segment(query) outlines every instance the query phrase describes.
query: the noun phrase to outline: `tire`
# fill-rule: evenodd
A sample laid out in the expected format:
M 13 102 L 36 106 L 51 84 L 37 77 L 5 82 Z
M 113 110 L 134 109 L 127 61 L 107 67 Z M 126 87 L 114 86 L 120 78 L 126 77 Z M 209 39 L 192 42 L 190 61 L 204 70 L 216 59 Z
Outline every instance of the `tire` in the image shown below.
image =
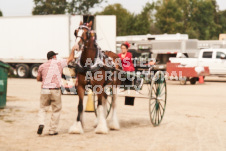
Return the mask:
M 163 118 L 165 111 L 167 99 L 167 92 L 166 83 L 164 75 L 165 74 L 161 71 L 157 71 L 159 72 L 156 72 L 149 85 L 150 85 L 150 91 L 149 108 L 150 120 L 153 126 L 158 126 L 161 122 Z
M 190 84 L 194 85 L 195 84 L 196 84 L 197 79 L 198 78 L 194 77 L 190 79 Z
M 39 64 L 33 64 L 30 68 L 30 72 L 31 78 L 37 78 L 38 72 L 38 67 L 41 65 Z
M 27 78 L 29 75 L 29 66 L 25 64 L 18 64 L 16 67 L 17 76 L 20 78 Z

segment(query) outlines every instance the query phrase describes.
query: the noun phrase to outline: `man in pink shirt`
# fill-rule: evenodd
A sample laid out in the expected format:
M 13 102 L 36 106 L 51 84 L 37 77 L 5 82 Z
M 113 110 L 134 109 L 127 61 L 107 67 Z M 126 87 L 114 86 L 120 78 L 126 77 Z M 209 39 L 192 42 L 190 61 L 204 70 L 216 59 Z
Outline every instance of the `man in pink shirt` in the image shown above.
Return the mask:
M 44 127 L 45 121 L 46 112 L 48 111 L 50 104 L 52 107 L 52 113 L 49 132 L 49 135 L 56 135 L 59 133 L 55 130 L 57 129 L 60 117 L 60 112 L 62 107 L 61 100 L 61 88 L 60 90 L 61 84 L 61 77 L 63 70 L 64 67 L 68 65 L 68 63 L 72 61 L 74 58 L 74 52 L 78 47 L 76 44 L 72 49 L 71 53 L 68 59 L 57 59 L 56 56 L 58 54 L 53 51 L 48 51 L 47 56 L 48 61 L 39 66 L 37 80 L 42 82 L 41 90 L 40 103 L 40 109 L 38 114 L 39 126 L 37 133 L 41 136 Z

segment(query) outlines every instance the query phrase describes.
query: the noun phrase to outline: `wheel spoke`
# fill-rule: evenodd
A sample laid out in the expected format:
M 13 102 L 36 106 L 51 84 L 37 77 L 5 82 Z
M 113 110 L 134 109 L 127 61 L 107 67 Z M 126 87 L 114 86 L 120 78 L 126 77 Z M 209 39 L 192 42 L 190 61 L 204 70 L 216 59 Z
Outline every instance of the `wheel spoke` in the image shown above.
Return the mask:
M 162 91 L 159 96 L 159 97 L 163 97 L 161 96 L 165 95 L 165 91 Z
M 155 95 L 156 93 L 156 91 L 157 89 L 155 85 L 153 85 L 153 90 Z
M 156 97 L 152 97 L 151 100 L 154 100 L 152 99 L 156 100 Z
M 155 108 L 156 102 L 154 102 L 155 104 L 153 107 L 153 109 L 151 108 L 152 109 L 151 114 L 152 116 L 152 112 L 153 112 Z M 151 106 L 150 105 L 150 107 L 151 107 Z
M 160 91 L 161 93 L 164 87 L 165 89 L 165 86 L 163 82 L 161 89 L 160 87 Z
M 162 118 L 161 108 L 160 107 L 159 111 Z
M 153 101 L 150 105 L 150 106 L 154 104 L 155 103 L 157 102 L 155 101 Z
M 156 123 L 156 120 L 155 123 L 158 124 L 159 122 L 159 110 L 157 110 L 157 113 L 156 118 L 158 123 Z
M 160 105 L 162 109 L 163 111 L 164 109 L 161 103 L 160 104 Z
M 154 109 L 153 116 L 153 121 L 155 121 L 155 115 L 156 111 L 154 106 L 153 111 Z

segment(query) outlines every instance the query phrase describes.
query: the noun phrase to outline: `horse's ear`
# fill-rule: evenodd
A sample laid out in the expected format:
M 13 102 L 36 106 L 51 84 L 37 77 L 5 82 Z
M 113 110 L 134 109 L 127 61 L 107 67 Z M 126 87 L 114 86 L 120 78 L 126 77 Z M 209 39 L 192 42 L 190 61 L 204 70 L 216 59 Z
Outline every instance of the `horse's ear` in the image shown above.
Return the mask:
M 84 22 L 80 21 L 80 25 L 84 24 L 82 23 Z
M 88 27 L 91 27 L 92 25 L 92 21 L 90 21 L 88 25 Z

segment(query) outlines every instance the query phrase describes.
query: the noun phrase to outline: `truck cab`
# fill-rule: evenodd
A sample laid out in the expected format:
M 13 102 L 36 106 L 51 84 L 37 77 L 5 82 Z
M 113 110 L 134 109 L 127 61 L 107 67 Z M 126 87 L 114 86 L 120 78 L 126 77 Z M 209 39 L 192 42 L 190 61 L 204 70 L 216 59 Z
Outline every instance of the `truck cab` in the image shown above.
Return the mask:
M 210 71 L 210 74 L 213 75 L 220 75 L 225 74 L 226 76 L 226 49 L 202 49 L 200 52 L 198 62 L 198 66 L 208 66 Z

